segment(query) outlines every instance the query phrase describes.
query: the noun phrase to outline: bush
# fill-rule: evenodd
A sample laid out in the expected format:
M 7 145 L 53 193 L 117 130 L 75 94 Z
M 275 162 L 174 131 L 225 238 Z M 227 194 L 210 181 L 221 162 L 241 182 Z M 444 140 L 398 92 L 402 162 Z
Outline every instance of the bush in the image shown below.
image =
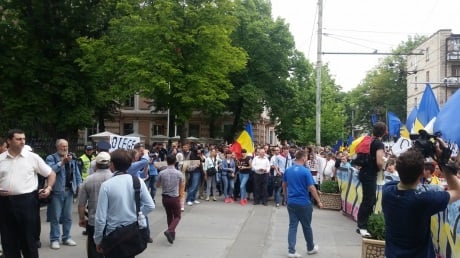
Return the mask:
M 379 240 L 385 240 L 385 224 L 384 217 L 383 213 L 375 213 L 371 214 L 368 221 L 367 228 L 368 232 L 371 234 L 372 238 Z
M 322 182 L 320 186 L 320 191 L 324 193 L 339 193 L 339 191 L 338 182 L 336 181 L 330 180 L 326 180 Z

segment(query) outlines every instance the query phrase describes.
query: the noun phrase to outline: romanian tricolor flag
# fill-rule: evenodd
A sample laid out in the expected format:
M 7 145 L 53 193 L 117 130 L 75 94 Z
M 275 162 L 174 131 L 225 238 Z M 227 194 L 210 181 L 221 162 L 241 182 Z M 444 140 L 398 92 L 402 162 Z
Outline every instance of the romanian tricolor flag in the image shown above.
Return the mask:
M 245 130 L 242 131 L 230 148 L 230 151 L 235 152 L 238 158 L 241 157 L 241 153 L 242 149 L 246 149 L 246 150 L 248 154 L 252 154 L 254 151 L 254 138 L 252 128 L 252 126 L 250 122 L 248 122 L 245 127 Z
M 432 90 L 431 85 L 427 83 L 418 108 L 417 115 L 414 126 L 412 131 L 417 134 L 422 129 L 427 129 L 425 128 L 429 123 L 433 124 L 439 112 L 439 107 L 434 94 Z M 433 133 L 432 131 L 427 133 Z

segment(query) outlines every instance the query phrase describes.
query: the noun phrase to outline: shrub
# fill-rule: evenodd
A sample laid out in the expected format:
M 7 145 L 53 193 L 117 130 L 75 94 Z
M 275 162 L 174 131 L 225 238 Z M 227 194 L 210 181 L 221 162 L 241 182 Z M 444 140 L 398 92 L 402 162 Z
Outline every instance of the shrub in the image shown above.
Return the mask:
M 320 191 L 324 193 L 339 193 L 339 191 L 338 182 L 336 181 L 330 180 L 326 180 L 322 182 L 320 186 Z
M 383 213 L 379 212 L 381 213 L 375 213 L 371 214 L 368 221 L 367 228 L 368 232 L 371 234 L 372 238 L 379 240 L 385 240 L 385 224 L 384 217 Z

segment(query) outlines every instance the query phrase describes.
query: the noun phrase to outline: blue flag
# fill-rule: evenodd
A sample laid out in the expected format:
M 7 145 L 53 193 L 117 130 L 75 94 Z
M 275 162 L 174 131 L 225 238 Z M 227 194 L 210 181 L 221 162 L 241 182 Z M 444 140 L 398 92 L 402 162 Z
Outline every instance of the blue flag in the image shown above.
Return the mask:
M 373 126 L 378 120 L 377 116 L 374 112 L 371 116 L 371 125 Z
M 346 146 L 350 146 L 352 143 L 354 139 L 353 139 L 352 135 L 349 135 L 347 141 Z
M 333 147 L 334 152 L 338 152 L 336 151 L 340 150 L 341 145 L 342 147 L 343 142 L 342 138 L 339 138 L 339 139 L 335 145 Z
M 390 136 L 398 138 L 400 137 L 400 129 L 402 124 L 399 118 L 392 112 L 387 112 L 388 121 L 388 125 L 389 135 Z
M 411 132 L 411 131 L 413 127 L 417 116 L 417 112 L 418 110 L 416 106 L 415 105 L 411 112 L 407 118 L 406 125 L 408 131 Z
M 448 100 L 440 111 L 435 122 L 434 127 L 434 132 L 441 132 L 443 140 L 454 142 L 460 146 L 460 123 L 458 122 L 460 107 L 460 90 L 457 90 L 453 96 Z

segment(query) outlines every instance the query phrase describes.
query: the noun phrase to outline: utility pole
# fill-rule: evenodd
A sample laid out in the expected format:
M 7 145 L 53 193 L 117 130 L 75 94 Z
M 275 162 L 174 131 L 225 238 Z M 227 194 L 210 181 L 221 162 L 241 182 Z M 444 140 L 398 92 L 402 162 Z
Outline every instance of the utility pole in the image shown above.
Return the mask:
M 321 145 L 321 80 L 322 58 L 322 12 L 323 4 L 322 0 L 318 0 L 318 28 L 317 49 L 317 53 L 316 76 L 316 145 L 319 146 Z

